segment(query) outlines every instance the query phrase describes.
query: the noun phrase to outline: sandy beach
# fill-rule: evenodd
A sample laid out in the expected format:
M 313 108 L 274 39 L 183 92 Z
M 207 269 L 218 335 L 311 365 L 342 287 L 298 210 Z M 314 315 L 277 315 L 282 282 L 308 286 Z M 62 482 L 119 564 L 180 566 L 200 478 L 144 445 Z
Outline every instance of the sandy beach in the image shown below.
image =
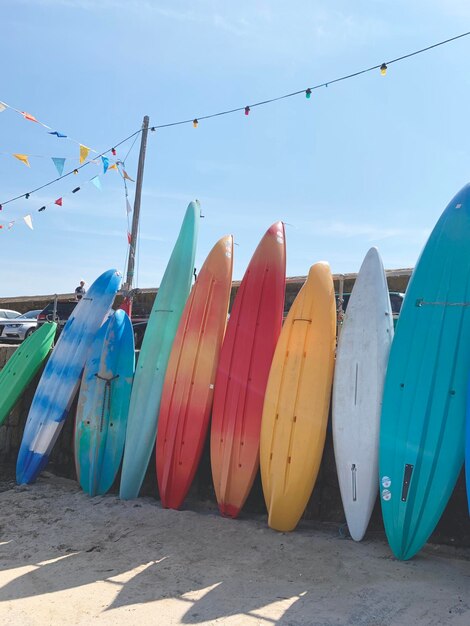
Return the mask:
M 227 625 L 378 625 L 447 624 L 466 626 L 470 621 L 470 574 L 468 550 L 428 545 L 412 562 L 396 562 L 383 538 L 375 536 L 359 544 L 344 538 L 337 526 L 304 522 L 296 532 L 285 535 L 268 529 L 264 516 L 227 520 L 207 505 L 191 503 L 185 511 L 162 510 L 159 502 L 148 497 L 125 503 L 113 495 L 90 499 L 74 481 L 46 474 L 34 485 L 20 487 L 4 483 L 0 499 L 1 520 L 0 535 L 0 619 L 1 625 L 90 624 Z

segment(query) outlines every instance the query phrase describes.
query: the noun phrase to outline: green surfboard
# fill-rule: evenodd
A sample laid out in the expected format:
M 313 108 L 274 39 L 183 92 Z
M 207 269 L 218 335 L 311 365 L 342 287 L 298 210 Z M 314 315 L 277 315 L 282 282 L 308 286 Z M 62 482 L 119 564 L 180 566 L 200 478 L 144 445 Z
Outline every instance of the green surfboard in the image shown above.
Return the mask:
M 33 378 L 50 351 L 55 335 L 57 324 L 53 322 L 43 325 L 22 343 L 17 349 L 0 372 L 0 426 L 14 407 L 21 395 Z

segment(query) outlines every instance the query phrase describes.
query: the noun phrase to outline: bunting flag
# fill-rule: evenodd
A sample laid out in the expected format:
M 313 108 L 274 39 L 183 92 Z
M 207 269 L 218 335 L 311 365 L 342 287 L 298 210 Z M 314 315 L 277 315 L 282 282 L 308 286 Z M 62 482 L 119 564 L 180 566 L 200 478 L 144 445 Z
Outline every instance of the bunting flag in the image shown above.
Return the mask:
M 27 214 L 29 215 L 24 216 L 23 219 L 27 226 L 32 230 L 33 230 L 32 218 L 31 215 Z
M 126 198 L 126 211 L 128 215 L 132 212 L 132 209 L 130 204 L 128 198 Z
M 24 112 L 22 111 L 21 113 L 25 119 L 36 123 L 39 123 L 37 119 L 32 115 L 26 112 Z
M 116 165 L 115 163 L 111 165 L 106 169 L 110 170 L 115 169 L 115 170 L 119 169 L 117 167 L 117 163 Z
M 30 167 L 30 162 L 29 164 L 28 156 L 24 154 L 14 154 L 12 155 L 27 166 Z
M 80 163 L 83 163 L 86 159 L 91 149 L 81 144 L 80 145 Z
M 50 131 L 48 134 L 54 135 L 58 137 L 59 138 L 67 138 L 67 135 L 64 134 L 57 131 Z
M 124 169 L 122 170 L 124 179 L 126 179 L 132 182 L 135 182 L 134 179 L 131 178 Z
M 62 197 L 61 197 L 56 200 L 55 200 L 54 204 L 61 206 L 62 206 L 62 201 L 63 201 Z
M 103 167 L 103 171 L 104 175 L 106 173 L 109 166 L 109 158 L 102 156 L 101 159 L 102 159 Z
M 64 158 L 52 157 L 52 160 L 59 174 L 59 176 L 62 176 L 65 164 L 66 159 Z
M 0 102 L 0 113 L 6 110 L 7 107 L 6 106 L 3 102 Z
M 97 189 L 101 191 L 102 189 L 101 182 L 99 176 L 96 176 L 92 178 L 91 181 L 95 186 Z

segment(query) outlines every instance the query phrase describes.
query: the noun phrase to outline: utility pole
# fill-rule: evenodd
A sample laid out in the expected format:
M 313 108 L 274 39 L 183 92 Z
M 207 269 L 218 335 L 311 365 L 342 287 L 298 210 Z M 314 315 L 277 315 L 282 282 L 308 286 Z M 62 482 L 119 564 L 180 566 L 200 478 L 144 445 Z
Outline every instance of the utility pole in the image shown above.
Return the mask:
M 147 141 L 148 130 L 149 126 L 149 116 L 144 116 L 143 120 L 141 142 L 136 183 L 132 225 L 130 245 L 129 246 L 129 252 L 126 281 L 123 287 L 127 292 L 131 292 L 133 282 L 137 239 L 139 224 L 141 197 Z

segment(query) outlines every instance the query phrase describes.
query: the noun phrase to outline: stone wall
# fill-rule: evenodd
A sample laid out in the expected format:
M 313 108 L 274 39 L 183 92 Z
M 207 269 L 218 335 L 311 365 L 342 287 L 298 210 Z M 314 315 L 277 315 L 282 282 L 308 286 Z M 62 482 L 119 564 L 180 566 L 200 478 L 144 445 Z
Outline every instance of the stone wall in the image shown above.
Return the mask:
M 314 491 L 304 515 L 304 520 L 315 520 L 336 524 L 339 533 L 347 533 L 335 468 L 330 418 L 325 448 L 319 475 Z M 431 541 L 437 543 L 470 547 L 470 532 L 464 475 L 462 471 L 452 496 Z M 0 428 L 0 470 L 10 477 L 14 471 L 17 454 L 30 405 L 41 373 L 39 373 L 26 391 L 9 417 Z M 76 479 L 73 451 L 74 418 L 76 407 L 76 399 L 51 455 L 48 470 L 66 477 Z M 203 455 L 188 501 L 190 507 L 191 499 L 206 502 L 212 509 L 217 505 L 211 478 L 209 447 L 207 439 Z M 242 515 L 266 514 L 260 480 L 258 475 Z M 145 480 L 140 494 L 158 498 L 154 458 L 153 454 Z M 368 532 L 369 538 L 375 534 L 384 535 L 379 501 L 377 501 Z M 11 346 L 0 346 L 0 369 L 16 348 Z M 112 489 L 114 493 L 118 493 L 119 475 Z M 291 299 L 289 291 L 286 299 Z

